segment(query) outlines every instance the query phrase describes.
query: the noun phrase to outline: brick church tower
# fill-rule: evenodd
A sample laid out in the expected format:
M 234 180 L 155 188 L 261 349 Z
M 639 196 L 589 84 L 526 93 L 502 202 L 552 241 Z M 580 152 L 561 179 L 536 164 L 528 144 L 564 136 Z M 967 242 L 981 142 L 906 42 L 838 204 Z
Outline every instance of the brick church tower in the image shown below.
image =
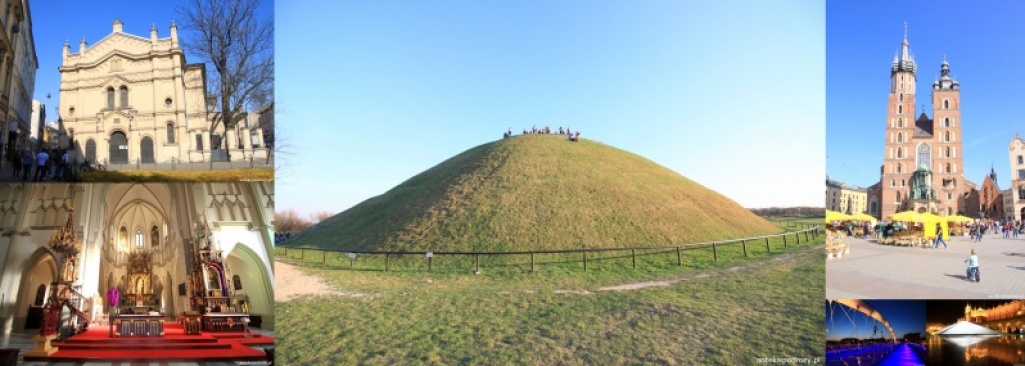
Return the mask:
M 965 193 L 973 186 L 963 178 L 959 85 L 950 75 L 949 65 L 944 59 L 940 69 L 941 77 L 932 84 L 932 119 L 923 112 L 915 118 L 917 65 L 909 50 L 906 24 L 900 52 L 894 56 L 891 70 L 884 157 L 879 184 L 873 187 L 876 197 L 869 197 L 870 202 L 877 201 L 879 205 L 879 218 L 884 219 L 896 212 L 917 208 L 941 215 L 950 215 L 962 212 L 965 204 Z M 929 202 L 924 207 L 922 201 L 912 204 L 909 200 L 913 191 L 912 178 L 916 170 L 929 169 L 931 189 Z

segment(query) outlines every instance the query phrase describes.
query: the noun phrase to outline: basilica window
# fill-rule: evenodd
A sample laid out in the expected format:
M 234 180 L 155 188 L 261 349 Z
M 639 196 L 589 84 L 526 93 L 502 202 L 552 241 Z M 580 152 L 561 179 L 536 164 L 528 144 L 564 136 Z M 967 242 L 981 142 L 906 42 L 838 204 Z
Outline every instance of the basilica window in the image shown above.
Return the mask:
M 903 109 L 902 106 L 903 105 L 898 105 L 897 113 L 900 114 L 902 114 Z
M 1018 172 L 1018 179 L 1025 179 L 1025 169 L 1019 169 Z
M 110 87 L 107 90 L 107 108 L 113 109 L 115 106 L 115 93 L 114 88 Z
M 135 244 L 136 248 L 142 248 L 144 245 L 144 236 L 142 232 L 141 231 L 137 231 L 135 235 Z
M 899 159 L 903 158 L 902 148 L 898 148 L 897 151 L 897 158 Z
M 901 164 L 897 164 L 896 167 L 896 173 L 900 174 L 901 172 L 902 174 L 902 168 Z
M 1021 155 L 1017 156 L 1017 164 L 1020 164 L 1018 165 L 1025 163 L 1025 161 L 1023 161 L 1023 157 L 1024 156 Z
M 157 227 L 154 225 L 151 229 L 151 245 L 155 247 L 159 245 L 159 231 Z
M 1025 199 L 1025 186 L 1020 186 L 1018 192 L 1019 199 Z
M 945 132 L 944 137 L 944 141 L 946 142 L 950 142 L 951 140 L 950 136 L 950 132 L 948 131 L 949 132 Z
M 167 140 L 169 144 L 174 144 L 175 142 L 174 126 L 173 123 L 169 122 L 166 124 L 166 128 Z
M 943 103 L 943 109 L 949 109 L 949 100 L 947 100 L 945 99 Z
M 945 171 L 946 173 L 950 173 L 952 172 L 951 165 L 952 164 L 948 163 L 946 165 Z
M 202 135 L 203 134 L 196 134 L 196 150 L 202 151 L 203 150 L 204 150 Z
M 120 104 L 121 108 L 128 108 L 129 104 L 128 103 L 128 88 L 125 86 L 121 86 L 120 91 Z
M 899 94 L 899 101 L 901 101 L 902 103 L 903 99 L 903 94 Z
M 903 141 L 903 135 L 902 133 L 898 133 L 897 136 L 897 141 L 898 143 L 902 143 Z
M 902 118 L 898 118 L 897 123 L 897 128 L 903 128 L 903 122 Z
M 931 166 L 931 148 L 929 144 L 923 143 L 918 146 L 917 152 L 917 157 L 916 166 L 921 166 L 923 163 L 927 166 Z
M 896 187 L 896 183 L 894 178 L 892 181 L 891 179 L 891 187 Z
M 947 128 L 951 127 L 950 117 L 945 117 L 944 120 L 944 127 L 948 127 Z
M 945 150 L 945 156 L 946 158 L 950 158 L 951 156 L 951 149 L 950 147 L 946 147 Z

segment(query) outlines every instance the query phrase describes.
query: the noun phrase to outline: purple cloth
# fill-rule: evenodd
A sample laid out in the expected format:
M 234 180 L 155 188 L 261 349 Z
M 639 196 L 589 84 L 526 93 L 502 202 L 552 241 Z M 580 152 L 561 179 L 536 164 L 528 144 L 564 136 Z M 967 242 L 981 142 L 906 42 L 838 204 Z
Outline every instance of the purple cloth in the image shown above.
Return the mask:
M 112 307 L 116 307 L 119 301 L 120 296 L 120 292 L 118 291 L 116 287 L 112 287 L 107 293 L 108 305 Z

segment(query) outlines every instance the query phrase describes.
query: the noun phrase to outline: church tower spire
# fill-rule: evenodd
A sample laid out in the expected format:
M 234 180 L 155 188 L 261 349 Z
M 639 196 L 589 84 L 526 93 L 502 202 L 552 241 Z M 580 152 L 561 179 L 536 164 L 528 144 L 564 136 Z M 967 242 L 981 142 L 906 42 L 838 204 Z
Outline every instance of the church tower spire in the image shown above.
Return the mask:
M 918 154 L 918 145 L 913 141 L 916 131 L 915 111 L 916 103 L 916 65 L 910 52 L 907 34 L 907 23 L 900 48 L 895 55 L 891 68 L 891 89 L 888 97 L 884 159 L 881 174 L 881 190 L 879 199 L 880 211 L 880 218 L 884 218 L 896 212 L 903 210 L 910 193 L 910 184 L 913 173 L 923 162 L 931 168 L 930 156 Z

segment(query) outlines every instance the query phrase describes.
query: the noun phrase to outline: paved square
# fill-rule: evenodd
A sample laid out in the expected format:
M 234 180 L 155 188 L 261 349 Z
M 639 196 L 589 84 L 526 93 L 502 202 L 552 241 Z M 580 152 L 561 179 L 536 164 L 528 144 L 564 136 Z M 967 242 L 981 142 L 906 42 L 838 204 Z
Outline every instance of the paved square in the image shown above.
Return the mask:
M 947 241 L 948 249 L 938 248 L 902 247 L 877 244 L 875 239 L 867 240 L 851 237 L 845 240 L 850 249 L 850 254 L 840 258 L 827 259 L 826 297 L 832 299 L 843 298 L 866 299 L 996 299 L 1025 298 L 1025 237 L 1004 239 L 1001 234 L 988 234 L 979 242 L 972 243 L 968 237 L 952 237 Z M 977 250 L 980 265 L 981 283 L 966 281 L 966 260 L 973 248 Z

